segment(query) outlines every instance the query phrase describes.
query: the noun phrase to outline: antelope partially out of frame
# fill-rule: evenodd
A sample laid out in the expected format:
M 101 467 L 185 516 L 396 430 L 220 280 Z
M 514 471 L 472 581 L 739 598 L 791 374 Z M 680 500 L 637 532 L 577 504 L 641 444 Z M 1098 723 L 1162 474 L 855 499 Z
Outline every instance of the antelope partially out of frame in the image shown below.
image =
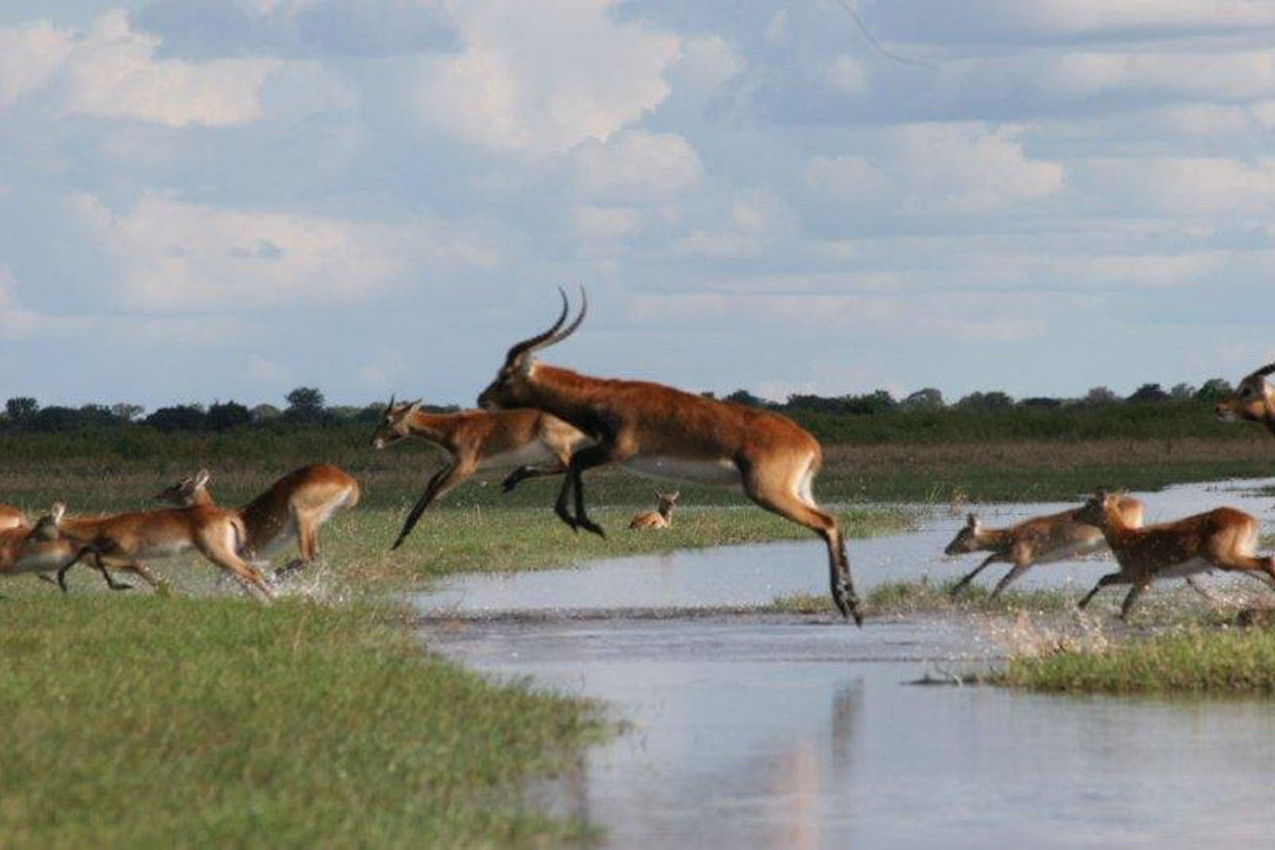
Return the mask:
M 1225 421 L 1235 421 L 1244 420 L 1262 423 L 1270 432 L 1275 433 L 1275 389 L 1270 386 L 1267 377 L 1275 371 L 1275 363 L 1271 363 L 1253 372 L 1242 379 L 1231 397 L 1217 404 L 1215 410 L 1217 417 Z
M 282 477 L 258 497 L 236 511 L 247 533 L 238 554 L 256 567 L 268 565 L 269 559 L 292 540 L 296 541 L 300 556 L 275 572 L 275 578 L 281 578 L 309 564 L 318 556 L 318 530 L 338 509 L 355 507 L 360 499 L 360 489 L 356 479 L 337 467 L 329 464 L 314 464 L 297 469 Z M 215 502 L 206 487 L 209 477 L 207 470 L 200 470 L 197 475 L 184 477 L 155 495 L 158 500 L 181 507 L 214 506 Z
M 1254 555 L 1260 526 L 1253 517 L 1235 509 L 1223 507 L 1175 521 L 1136 528 L 1125 522 L 1118 505 L 1119 495 L 1098 491 L 1076 514 L 1076 520 L 1097 526 L 1101 529 L 1119 564 L 1118 572 L 1104 575 L 1078 605 L 1082 610 L 1103 587 L 1115 584 L 1132 585 L 1122 604 L 1121 617 L 1126 617 L 1138 597 L 1153 580 L 1188 576 L 1214 568 L 1253 575 L 1275 588 L 1275 557 Z
M 983 526 L 978 516 L 970 512 L 965 523 L 945 549 L 945 554 L 950 556 L 981 551 L 992 552 L 976 568 L 960 579 L 950 592 L 954 597 L 988 566 L 997 562 L 1009 563 L 1012 567 L 996 584 L 991 594 L 993 599 L 1035 565 L 1071 559 L 1106 550 L 1107 546 L 1103 533 L 1097 526 L 1077 521 L 1076 514 L 1081 509 L 1077 508 L 1058 513 L 1031 518 L 1006 528 L 993 529 Z M 1116 504 L 1124 521 L 1130 527 L 1141 527 L 1143 520 L 1143 504 L 1133 497 L 1121 496 Z
M 503 492 L 510 492 L 524 479 L 565 474 L 573 452 L 587 439 L 580 431 L 565 422 L 539 410 L 521 409 L 491 411 L 473 410 L 442 414 L 424 411 L 421 401 L 396 403 L 392 396 L 372 437 L 372 446 L 379 450 L 407 437 L 420 438 L 442 449 L 448 456 L 448 462 L 430 478 L 425 490 L 411 510 L 392 548 L 397 549 L 411 532 L 422 514 L 437 500 L 482 468 L 521 463 L 502 483 Z
M 273 592 L 259 571 L 243 560 L 239 553 L 247 538 L 244 522 L 236 513 L 207 505 L 126 513 L 96 518 L 80 517 L 63 519 L 59 526 L 61 534 L 73 542 L 93 549 L 96 566 L 106 575 L 107 566 L 136 574 L 157 589 L 161 581 L 144 565 L 144 561 L 175 556 L 193 549 L 247 586 L 256 587 L 266 599 L 273 599 Z M 72 563 L 58 570 L 58 584 L 66 592 L 65 576 Z
M 629 524 L 629 529 L 664 529 L 671 527 L 671 513 L 680 496 L 680 491 L 674 491 L 670 493 L 664 493 L 656 491 L 658 506 L 656 510 L 645 511 L 635 516 Z
M 23 527 L 27 527 L 29 523 L 25 514 L 22 510 L 8 505 L 0 505 L 0 531 Z
M 710 399 L 655 383 L 595 378 L 540 363 L 532 354 L 567 338 L 579 327 L 588 312 L 584 288 L 579 315 L 564 329 L 569 307 L 564 291 L 562 312 L 550 329 L 512 346 L 494 381 L 479 395 L 478 404 L 485 409 L 532 407 L 564 420 L 597 442 L 574 453 L 555 505 L 556 514 L 573 529 L 583 528 L 604 537 L 606 533 L 586 515 L 582 472 L 600 465 L 618 463 L 643 474 L 721 484 L 741 484 L 746 495 L 758 505 L 816 532 L 827 545 L 832 598 L 842 614 L 861 624 L 861 615 L 853 588 L 844 539 L 835 519 L 818 508 L 812 493 L 812 483 L 823 459 L 819 442 L 790 419 L 773 412 Z M 567 506 L 574 492 L 574 515 Z
M 93 554 L 93 548 L 80 545 L 62 536 L 59 528 L 65 512 L 64 505 L 55 502 L 49 514 L 40 517 L 33 526 L 25 524 L 0 529 L 0 575 L 6 576 L 33 573 L 43 578 L 47 573 L 60 571 L 69 567 Z M 128 585 L 115 582 L 103 568 L 99 567 L 112 589 L 127 589 Z

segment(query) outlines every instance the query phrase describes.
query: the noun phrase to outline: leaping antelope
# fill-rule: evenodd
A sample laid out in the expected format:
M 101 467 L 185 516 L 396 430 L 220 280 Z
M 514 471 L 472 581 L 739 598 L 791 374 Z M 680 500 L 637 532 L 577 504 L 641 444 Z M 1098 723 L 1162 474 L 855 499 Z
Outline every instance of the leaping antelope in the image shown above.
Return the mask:
M 1268 430 L 1275 434 L 1275 392 L 1266 379 L 1275 369 L 1275 363 L 1271 363 L 1249 374 L 1241 380 L 1232 396 L 1216 405 L 1214 414 L 1223 421 L 1247 420 L 1264 424 Z
M 62 536 L 59 528 L 65 512 L 64 504 L 54 503 L 49 514 L 40 517 L 33 526 L 25 523 L 0 530 L 0 575 L 9 576 L 33 572 L 42 577 L 47 573 L 66 569 L 93 553 L 93 548 L 76 543 Z M 115 582 L 103 567 L 98 566 L 111 589 L 128 589 L 128 585 Z
M 852 582 L 843 536 L 834 518 L 817 507 L 811 488 L 822 459 L 820 443 L 793 421 L 777 413 L 710 399 L 656 383 L 596 378 L 538 362 L 532 354 L 564 340 L 577 330 L 587 314 L 587 297 L 581 287 L 582 303 L 578 316 L 564 328 L 570 306 L 564 291 L 562 312 L 551 328 L 513 346 L 492 383 L 479 395 L 478 404 L 487 410 L 532 407 L 564 420 L 597 442 L 574 453 L 554 508 L 561 519 L 574 530 L 582 527 L 605 538 L 604 530 L 586 516 L 582 472 L 597 466 L 616 462 L 643 474 L 722 484 L 741 484 L 746 495 L 758 505 L 814 531 L 827 543 L 831 592 L 839 611 L 861 624 L 861 615 Z M 567 509 L 572 492 L 575 498 L 573 516 Z
M 448 463 L 430 478 L 425 490 L 411 510 L 392 548 L 397 549 L 411 532 L 422 514 L 437 500 L 482 468 L 517 463 L 523 464 L 503 480 L 502 490 L 509 493 L 521 481 L 530 478 L 565 474 L 574 449 L 585 441 L 584 434 L 565 422 L 539 410 L 521 409 L 492 411 L 472 410 L 446 414 L 429 413 L 423 409 L 421 401 L 396 403 L 392 396 L 372 437 L 372 446 L 379 450 L 409 436 L 425 440 L 447 452 Z
M 658 503 L 657 509 L 640 513 L 633 518 L 629 525 L 630 529 L 662 529 L 671 527 L 671 513 L 680 496 L 680 491 L 674 491 L 670 493 L 664 493 L 656 491 Z
M 134 573 L 156 588 L 160 585 L 159 579 L 144 565 L 144 561 L 174 556 L 196 549 L 207 559 L 246 585 L 255 586 L 267 600 L 273 598 L 273 592 L 259 571 L 242 559 L 238 553 L 246 540 L 247 534 L 243 520 L 236 513 L 207 505 L 126 513 L 97 518 L 78 517 L 64 519 L 59 526 L 61 534 L 75 543 L 92 548 L 97 567 L 105 574 L 106 566 Z M 58 570 L 58 584 L 66 592 L 65 576 L 72 563 Z
M 1008 563 L 1012 567 L 996 584 L 991 594 L 993 599 L 1025 573 L 1031 566 L 1084 556 L 1108 548 L 1102 532 L 1097 526 L 1076 521 L 1077 508 L 1053 514 L 1031 518 L 1006 528 L 986 528 L 975 513 L 968 514 L 967 521 L 943 551 L 949 556 L 980 551 L 992 552 L 976 568 L 961 578 L 950 592 L 954 597 L 989 565 L 998 562 Z M 1137 527 L 1143 524 L 1143 504 L 1134 497 L 1121 496 L 1117 507 L 1127 525 Z
M 356 479 L 337 467 L 329 464 L 314 464 L 297 469 L 282 477 L 254 500 L 236 511 L 247 533 L 239 552 L 245 560 L 259 567 L 292 540 L 296 540 L 300 556 L 274 572 L 277 579 L 310 564 L 318 555 L 318 530 L 338 509 L 355 507 L 360 499 L 360 489 Z M 206 486 L 210 476 L 206 469 L 196 475 L 184 477 L 158 493 L 155 498 L 179 507 L 214 506 L 214 501 Z
M 1101 529 L 1119 564 L 1118 572 L 1104 575 L 1078 605 L 1082 610 L 1103 587 L 1114 584 L 1132 584 L 1122 604 L 1121 617 L 1126 617 L 1135 601 L 1153 580 L 1188 576 L 1214 568 L 1241 572 L 1261 578 L 1275 588 L 1275 557 L 1254 555 L 1260 526 L 1252 516 L 1231 508 L 1223 507 L 1175 521 L 1135 528 L 1125 521 L 1118 507 L 1118 495 L 1098 490 L 1075 515 L 1078 521 L 1092 524 Z

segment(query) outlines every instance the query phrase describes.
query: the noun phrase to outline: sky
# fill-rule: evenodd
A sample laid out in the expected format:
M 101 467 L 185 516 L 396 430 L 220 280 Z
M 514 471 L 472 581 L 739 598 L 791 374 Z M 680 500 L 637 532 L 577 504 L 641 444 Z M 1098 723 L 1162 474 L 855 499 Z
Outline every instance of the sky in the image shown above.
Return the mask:
M 559 311 L 558 287 L 587 286 L 591 313 L 577 336 L 543 353 L 544 360 L 591 374 L 654 380 L 697 391 L 746 389 L 769 398 L 939 388 L 950 401 L 976 390 L 1074 397 L 1099 384 L 1127 394 L 1143 383 L 1235 379 L 1275 356 L 1275 3 L 1258 0 L 818 0 L 793 4 L 712 0 L 127 0 L 0 0 L 0 398 L 31 394 L 44 403 L 281 402 L 294 386 L 318 386 L 331 403 L 362 404 L 397 395 L 470 406 L 513 342 L 542 330 Z

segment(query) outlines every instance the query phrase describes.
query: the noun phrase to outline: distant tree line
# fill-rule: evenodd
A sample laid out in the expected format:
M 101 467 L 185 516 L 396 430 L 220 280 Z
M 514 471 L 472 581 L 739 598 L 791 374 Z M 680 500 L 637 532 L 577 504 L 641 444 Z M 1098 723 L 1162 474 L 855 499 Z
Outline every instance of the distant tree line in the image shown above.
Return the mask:
M 209 405 L 187 404 L 161 407 L 147 414 L 143 406 L 130 403 L 117 403 L 112 405 L 86 404 L 78 408 L 52 405 L 43 407 L 32 397 L 8 398 L 0 423 L 0 428 L 11 431 L 52 432 L 147 427 L 160 432 L 192 431 L 197 432 L 220 432 L 261 428 L 279 431 L 302 427 L 338 427 L 348 425 L 370 426 L 378 421 L 384 407 L 381 402 L 362 406 L 327 406 L 322 391 L 311 387 L 298 387 L 285 396 L 286 406 L 281 408 L 268 404 L 260 404 L 251 408 L 236 401 L 216 402 Z M 438 412 L 455 411 L 455 406 L 427 406 L 426 409 Z
M 235 401 L 165 406 L 148 413 L 140 404 L 87 404 L 80 407 L 41 406 L 34 397 L 9 398 L 0 417 L 0 430 L 39 432 L 90 431 L 139 427 L 161 432 L 220 432 L 259 429 L 281 432 L 301 428 L 371 427 L 379 420 L 384 405 L 378 402 L 362 406 L 328 406 L 320 389 L 300 386 L 285 395 L 283 408 L 265 403 L 250 407 Z M 887 416 L 893 414 L 993 413 L 1020 410 L 1038 411 L 1092 409 L 1125 405 L 1157 405 L 1177 402 L 1210 405 L 1233 392 L 1229 382 L 1215 377 L 1197 388 L 1181 382 L 1167 390 L 1157 383 L 1144 384 L 1125 398 L 1103 386 L 1093 388 L 1080 398 L 1030 397 L 1016 399 L 1001 391 L 976 391 L 949 403 L 936 388 L 923 388 L 898 399 L 882 388 L 869 393 L 837 396 L 793 394 L 783 403 L 768 401 L 741 389 L 723 397 L 727 401 L 799 415 L 805 413 L 839 416 Z M 425 406 L 433 412 L 456 411 L 456 406 Z
M 1198 388 L 1180 382 L 1167 391 L 1158 383 L 1145 383 L 1125 398 L 1104 386 L 1094 387 L 1080 398 L 1042 397 L 1027 397 L 1016 399 L 1001 391 L 979 391 L 968 394 L 949 404 L 937 388 L 923 388 L 898 399 L 882 388 L 866 394 L 828 397 L 810 394 L 791 394 L 784 403 L 770 402 L 742 389 L 725 396 L 725 400 L 750 406 L 786 411 L 811 411 L 830 414 L 873 415 L 896 413 L 935 413 L 949 410 L 967 412 L 1088 407 L 1093 408 L 1126 404 L 1159 404 L 1177 401 L 1211 405 L 1233 393 L 1231 384 L 1223 378 L 1212 378 Z

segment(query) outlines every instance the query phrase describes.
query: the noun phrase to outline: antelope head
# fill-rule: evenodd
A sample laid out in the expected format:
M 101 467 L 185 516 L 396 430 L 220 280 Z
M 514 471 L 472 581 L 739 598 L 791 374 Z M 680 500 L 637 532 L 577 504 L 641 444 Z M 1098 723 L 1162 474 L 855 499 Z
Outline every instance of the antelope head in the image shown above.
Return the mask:
M 412 415 L 422 408 L 422 400 L 411 402 L 396 402 L 392 395 L 385 408 L 371 439 L 372 446 L 377 449 L 382 449 L 410 435 L 410 422 Z
M 1100 489 L 1096 491 L 1074 515 L 1075 521 L 1094 526 L 1100 529 L 1108 529 L 1111 523 L 1110 516 L 1112 512 L 1119 514 L 1119 503 L 1123 494 Z
M 1275 391 L 1271 388 L 1266 379 L 1275 369 L 1275 363 L 1271 363 L 1255 371 L 1242 379 L 1231 397 L 1217 404 L 1214 412 L 1218 418 L 1225 421 L 1235 421 L 1242 420 L 1262 422 L 1275 434 Z
M 966 524 L 959 530 L 953 539 L 944 550 L 945 554 L 949 556 L 979 551 L 979 545 L 977 539 L 978 533 L 981 529 L 981 521 L 975 513 L 968 513 Z
M 205 488 L 210 476 L 208 470 L 202 468 L 196 475 L 183 477 L 168 487 L 155 494 L 154 498 L 158 501 L 184 508 L 196 505 L 211 503 L 211 498 Z
M 31 530 L 26 536 L 27 540 L 46 542 L 57 540 L 60 535 L 60 524 L 65 512 L 65 504 L 56 501 L 51 507 L 50 512 L 38 518 Z
M 559 288 L 563 303 L 561 313 L 552 326 L 545 331 L 518 343 L 509 349 L 505 361 L 492 382 L 478 397 L 478 405 L 484 409 L 490 410 L 532 406 L 532 379 L 536 363 L 534 352 L 560 342 L 575 332 L 584 319 L 588 308 L 587 295 L 581 285 L 581 310 L 572 322 L 564 328 L 569 310 L 569 303 L 565 291 Z

